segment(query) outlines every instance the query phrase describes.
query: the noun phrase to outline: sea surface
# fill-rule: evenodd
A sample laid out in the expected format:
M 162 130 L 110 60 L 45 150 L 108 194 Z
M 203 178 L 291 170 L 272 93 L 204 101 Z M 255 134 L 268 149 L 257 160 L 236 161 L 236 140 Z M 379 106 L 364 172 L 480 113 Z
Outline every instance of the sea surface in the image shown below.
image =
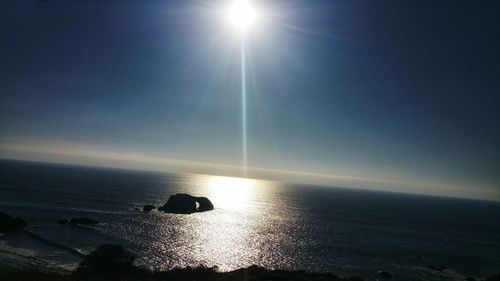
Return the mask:
M 500 272 L 500 204 L 493 202 L 421 196 L 328 187 L 286 184 L 268 181 L 210 176 L 122 170 L 0 160 L 0 210 L 26 219 L 29 230 L 39 236 L 86 253 L 103 243 L 121 243 L 137 256 L 137 264 L 146 268 L 160 270 L 189 266 L 216 266 L 222 272 L 256 264 L 269 268 L 332 272 L 341 276 L 359 276 L 367 280 L 376 280 L 378 270 L 386 270 L 395 274 L 393 280 L 462 280 L 468 276 L 483 278 Z M 80 257 L 67 250 L 47 244 L 22 233 L 0 234 L 0 263 L 21 266 L 34 266 L 71 269 L 77 266 Z M 167 214 L 156 211 L 148 213 L 135 210 L 146 204 L 163 205 L 170 195 L 183 192 L 210 198 L 216 207 L 214 211 L 187 215 Z M 96 226 L 58 225 L 57 220 L 84 216 L 100 221 Z M 448 268 L 440 273 L 427 267 L 431 264 L 443 265 Z

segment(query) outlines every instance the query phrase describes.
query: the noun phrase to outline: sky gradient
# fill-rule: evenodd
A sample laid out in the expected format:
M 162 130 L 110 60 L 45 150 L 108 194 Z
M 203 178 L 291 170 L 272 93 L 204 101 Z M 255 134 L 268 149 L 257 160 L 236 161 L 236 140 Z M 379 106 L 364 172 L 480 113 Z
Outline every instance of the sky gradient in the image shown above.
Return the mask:
M 247 107 L 249 176 L 301 182 L 500 200 L 500 4 L 496 1 L 325 1 L 254 1 L 264 15 L 247 40 L 248 84 Z M 239 40 L 222 16 L 228 1 L 156 1 L 21 0 L 0 2 L 0 157 L 81 164 L 231 175 L 240 176 L 241 150 L 241 114 L 239 60 Z

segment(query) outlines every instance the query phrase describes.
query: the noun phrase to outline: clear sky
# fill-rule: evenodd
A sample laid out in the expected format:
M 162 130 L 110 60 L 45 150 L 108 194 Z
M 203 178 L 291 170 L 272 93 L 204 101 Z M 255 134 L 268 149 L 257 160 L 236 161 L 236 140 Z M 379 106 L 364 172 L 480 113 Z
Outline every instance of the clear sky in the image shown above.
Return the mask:
M 261 12 L 261 19 L 247 40 L 248 78 L 248 152 L 249 176 L 304 182 L 500 200 L 500 2 L 494 1 L 306 0 L 253 1 Z M 110 166 L 221 174 L 238 176 L 242 159 L 239 40 L 223 17 L 228 1 L 68 0 L 0 1 L 0 157 Z

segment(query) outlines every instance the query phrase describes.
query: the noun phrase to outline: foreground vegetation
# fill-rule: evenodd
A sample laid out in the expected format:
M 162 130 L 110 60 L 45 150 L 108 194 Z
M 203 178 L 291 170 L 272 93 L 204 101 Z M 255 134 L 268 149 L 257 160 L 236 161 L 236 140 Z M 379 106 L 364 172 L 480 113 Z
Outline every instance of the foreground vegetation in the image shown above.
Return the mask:
M 285 280 L 297 280 L 348 281 L 358 281 L 363 280 L 356 277 L 345 279 L 339 278 L 331 274 L 311 273 L 276 270 L 268 270 L 257 267 L 251 267 L 230 272 L 221 273 L 208 268 L 193 268 L 175 269 L 170 271 L 160 272 L 150 272 L 142 271 L 127 275 L 122 274 L 114 275 L 102 275 L 96 274 L 90 275 L 86 275 L 74 273 L 70 274 L 49 273 L 32 270 L 5 268 L 0 268 L 0 280 L 5 281 L 82 281 L 105 280 L 112 280 L 137 281 L 135 280 L 148 281 L 178 280 L 209 281 L 233 281 L 272 280 L 276 281 Z
M 214 268 L 207 268 L 203 267 L 175 269 L 167 271 L 157 272 L 152 272 L 145 269 L 134 266 L 133 263 L 134 257 L 120 245 L 101 245 L 93 252 L 84 258 L 75 271 L 63 273 L 59 272 L 46 272 L 35 269 L 23 269 L 7 267 L 0 267 L 0 281 L 7 281 L 122 281 L 185 281 L 283 281 L 287 280 L 296 281 L 363 281 L 359 277 L 341 278 L 330 273 L 313 273 L 301 271 L 270 270 L 257 266 L 253 266 L 229 272 L 219 272 Z M 500 281 L 500 274 L 486 278 L 486 281 Z M 380 280 L 388 279 L 392 278 L 391 274 L 379 274 Z M 475 281 L 475 278 L 468 278 L 462 281 Z

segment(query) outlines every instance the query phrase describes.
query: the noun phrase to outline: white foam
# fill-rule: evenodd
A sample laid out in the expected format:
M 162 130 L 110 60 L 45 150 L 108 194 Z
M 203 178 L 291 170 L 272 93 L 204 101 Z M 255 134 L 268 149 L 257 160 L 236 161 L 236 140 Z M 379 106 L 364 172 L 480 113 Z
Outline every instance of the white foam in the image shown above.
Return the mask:
M 0 252 L 3 252 L 13 254 L 18 256 L 25 257 L 29 258 L 37 256 L 37 252 L 35 250 L 29 249 L 24 248 L 14 247 L 8 244 L 4 241 L 0 241 Z

